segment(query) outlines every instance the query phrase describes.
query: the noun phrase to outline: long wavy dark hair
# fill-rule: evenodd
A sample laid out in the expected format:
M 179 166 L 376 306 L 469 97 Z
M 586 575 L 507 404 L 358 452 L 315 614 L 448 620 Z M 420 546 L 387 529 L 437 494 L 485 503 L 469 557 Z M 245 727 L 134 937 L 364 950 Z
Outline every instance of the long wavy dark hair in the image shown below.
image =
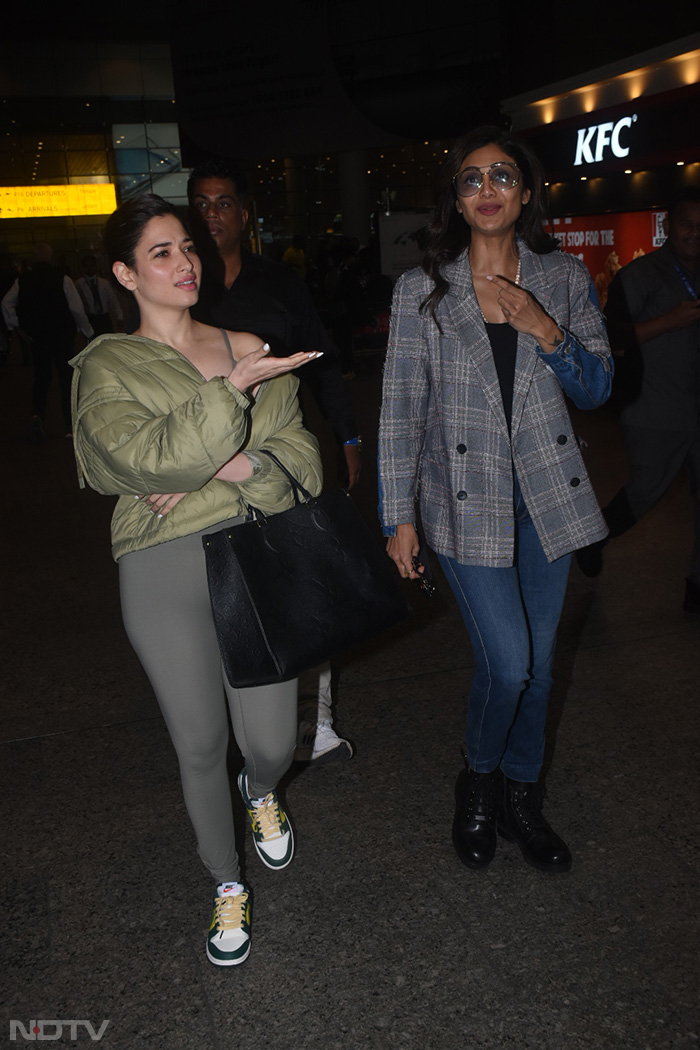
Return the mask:
M 438 188 L 438 204 L 434 219 L 428 228 L 427 245 L 422 264 L 424 270 L 434 283 L 434 287 L 421 305 L 421 310 L 427 309 L 440 328 L 435 312 L 450 285 L 442 273 L 442 267 L 458 258 L 469 245 L 471 237 L 471 229 L 455 206 L 457 196 L 451 179 L 460 171 L 466 157 L 473 152 L 489 145 L 497 145 L 517 164 L 522 174 L 523 188 L 529 189 L 531 195 L 516 223 L 516 234 L 521 236 L 531 250 L 540 254 L 549 253 L 558 247 L 558 240 L 546 232 L 543 225 L 547 218 L 547 198 L 542 167 L 528 146 L 511 133 L 493 126 L 483 126 L 469 132 L 457 140 L 447 156 L 442 171 Z

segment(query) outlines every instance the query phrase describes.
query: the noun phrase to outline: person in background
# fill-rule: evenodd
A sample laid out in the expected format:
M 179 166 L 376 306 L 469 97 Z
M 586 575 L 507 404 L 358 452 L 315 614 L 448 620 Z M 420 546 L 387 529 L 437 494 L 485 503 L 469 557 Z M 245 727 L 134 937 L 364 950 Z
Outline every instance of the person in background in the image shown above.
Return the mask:
M 81 263 L 82 275 L 75 282 L 84 304 L 86 313 L 96 335 L 122 329 L 123 319 L 121 306 L 110 282 L 98 275 L 97 258 L 93 255 L 89 254 L 84 256 Z
M 295 234 L 292 239 L 292 243 L 288 246 L 283 255 L 282 262 L 291 267 L 302 281 L 306 281 L 307 271 L 306 260 L 304 248 L 304 239 L 300 234 Z
M 17 279 L 17 273 L 10 256 L 5 253 L 0 253 L 0 303 Z M 2 310 L 0 310 L 0 366 L 4 366 L 8 363 L 10 345 L 9 338 L 10 333 Z
M 9 331 L 17 330 L 21 338 L 31 340 L 32 363 L 34 370 L 34 380 L 32 392 L 32 427 L 36 437 L 43 437 L 46 407 L 54 367 L 59 381 L 61 405 L 67 437 L 71 430 L 71 409 L 70 405 L 71 371 L 68 361 L 75 351 L 75 337 L 78 329 L 88 341 L 94 334 L 73 281 L 55 266 L 52 247 L 44 242 L 34 245 L 34 259 L 32 268 L 21 275 L 12 285 L 2 300 L 2 311 Z
M 387 549 L 402 576 L 418 578 L 417 499 L 428 546 L 434 550 L 455 596 L 471 639 L 475 663 L 468 703 L 463 768 L 457 777 L 453 841 L 458 856 L 469 869 L 485 868 L 494 856 L 498 831 L 518 844 L 527 863 L 552 874 L 570 870 L 571 851 L 542 815 L 541 769 L 556 636 L 573 551 L 606 533 L 566 407 L 567 394 L 579 408 L 596 408 L 610 395 L 612 368 L 605 328 L 587 269 L 577 258 L 562 252 L 544 229 L 546 194 L 541 167 L 525 145 L 509 133 L 486 126 L 461 137 L 446 158 L 437 211 L 422 266 L 402 276 L 395 289 L 384 381 L 379 440 L 381 515 L 388 538 Z
M 193 168 L 188 181 L 188 195 L 195 239 L 201 250 L 204 267 L 201 298 L 192 315 L 205 323 L 254 332 L 272 347 L 273 353 L 281 357 L 304 350 L 320 350 L 324 355 L 303 371 L 303 379 L 332 428 L 342 450 L 346 485 L 350 490 L 359 479 L 361 442 L 345 385 L 325 329 L 315 311 L 309 291 L 291 268 L 243 250 L 242 241 L 248 220 L 246 183 L 242 174 L 228 161 L 213 159 Z M 353 757 L 352 743 L 336 734 L 333 726 L 330 664 L 326 664 L 299 677 L 299 728 L 296 760 L 318 762 Z
M 666 223 L 667 241 L 657 250 L 634 260 L 618 271 L 610 287 L 605 311 L 613 348 L 625 352 L 626 391 L 621 420 L 628 457 L 628 478 L 625 485 L 602 511 L 610 530 L 609 539 L 621 536 L 660 500 L 685 463 L 689 475 L 694 514 L 694 538 L 683 606 L 687 612 L 700 613 L 700 187 L 689 187 L 679 192 L 671 203 Z M 586 575 L 597 576 L 602 568 L 603 540 L 576 553 L 578 564 Z
M 303 427 L 293 372 L 316 355 L 306 350 L 279 360 L 255 334 L 209 327 L 193 320 L 189 311 L 198 298 L 201 267 L 192 242 L 171 205 L 159 197 L 147 195 L 125 202 L 107 221 L 104 242 L 116 279 L 136 298 L 141 322 L 133 335 L 102 335 L 73 360 L 74 440 L 79 472 L 96 491 L 119 496 L 112 520 L 112 550 L 118 563 L 121 604 L 125 630 L 151 682 L 178 758 L 185 802 L 197 839 L 198 850 L 215 883 L 212 919 L 206 942 L 207 957 L 217 966 L 242 964 L 250 952 L 251 900 L 237 857 L 227 762 L 229 714 L 245 763 L 237 781 L 251 824 L 256 852 L 266 867 L 280 871 L 292 861 L 295 837 L 276 794 L 277 784 L 292 762 L 296 737 L 296 680 L 256 688 L 233 689 L 223 671 L 210 601 L 202 537 L 210 530 L 233 527 L 245 520 L 248 502 L 270 514 L 292 507 L 295 498 L 288 478 L 263 452 L 269 449 L 315 495 L 323 482 L 317 442 Z M 166 883 L 177 870 L 165 860 Z

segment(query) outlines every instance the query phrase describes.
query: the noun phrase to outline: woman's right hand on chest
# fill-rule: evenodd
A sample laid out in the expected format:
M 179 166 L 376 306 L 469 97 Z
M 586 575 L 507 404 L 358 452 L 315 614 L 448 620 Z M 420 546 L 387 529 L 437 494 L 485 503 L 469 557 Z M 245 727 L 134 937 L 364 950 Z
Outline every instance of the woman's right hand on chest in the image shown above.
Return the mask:
M 227 377 L 230 383 L 244 393 L 264 382 L 276 376 L 290 372 L 322 355 L 322 352 L 300 352 L 289 357 L 281 358 L 270 356 L 270 346 L 266 343 L 260 347 L 239 359 L 231 373 Z

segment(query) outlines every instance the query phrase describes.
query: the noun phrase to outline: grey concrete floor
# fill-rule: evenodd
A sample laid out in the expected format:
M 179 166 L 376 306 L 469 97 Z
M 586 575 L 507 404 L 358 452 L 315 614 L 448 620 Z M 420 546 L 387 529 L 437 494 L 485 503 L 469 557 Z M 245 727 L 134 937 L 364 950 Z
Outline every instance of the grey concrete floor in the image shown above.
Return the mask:
M 121 628 L 115 567 L 108 552 L 111 500 L 77 488 L 72 457 L 53 403 L 46 441 L 35 445 L 29 434 L 29 371 L 15 358 L 0 374 L 3 498 L 3 692 L 0 764 L 4 835 L 2 850 L 2 1046 L 22 1045 L 31 1020 L 110 1020 L 100 1043 L 111 1050 L 257 1050 L 395 1048 L 418 1050 L 693 1050 L 698 1046 L 697 805 L 700 622 L 680 610 L 692 522 L 687 484 L 679 478 L 662 504 L 630 533 L 607 548 L 604 574 L 592 582 L 573 569 L 561 628 L 547 750 L 548 817 L 570 844 L 575 864 L 569 876 L 547 876 L 527 867 L 515 845 L 501 843 L 488 872 L 473 874 L 459 863 L 450 842 L 453 793 L 472 658 L 464 627 L 443 580 L 432 603 L 413 591 L 414 617 L 382 639 L 337 661 L 337 727 L 357 745 L 352 761 L 290 770 L 282 789 L 299 844 L 294 864 L 279 874 L 264 868 L 254 854 L 237 791 L 233 801 L 254 899 L 253 951 L 246 965 L 228 971 L 212 967 L 203 954 L 212 887 L 197 856 L 181 797 L 175 757 L 147 682 Z M 624 458 L 614 413 L 606 410 L 576 416 L 601 500 L 609 499 L 624 478 Z M 368 372 L 349 385 L 366 437 L 365 474 L 356 498 L 373 522 L 375 499 L 374 443 L 379 395 L 379 375 Z M 59 1045 L 94 1046 L 85 1028 L 64 1028 Z M 330 472 L 334 455 L 322 430 Z M 24 1025 L 11 1040 L 11 1019 Z M 241 758 L 231 747 L 232 774 Z

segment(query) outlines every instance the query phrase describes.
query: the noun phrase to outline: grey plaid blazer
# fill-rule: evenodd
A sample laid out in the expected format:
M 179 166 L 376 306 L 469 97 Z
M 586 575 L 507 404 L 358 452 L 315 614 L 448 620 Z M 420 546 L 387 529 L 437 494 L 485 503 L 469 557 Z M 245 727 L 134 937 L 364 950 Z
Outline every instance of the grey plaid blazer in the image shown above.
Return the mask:
M 381 515 L 384 526 L 414 521 L 417 498 L 429 547 L 466 564 L 501 567 L 514 563 L 513 468 L 546 556 L 550 561 L 607 535 L 571 423 L 560 381 L 539 352 L 534 337 L 518 334 L 510 437 L 492 351 L 474 291 L 466 252 L 443 270 L 451 287 L 438 308 L 442 334 L 428 312 L 418 312 L 433 283 L 421 269 L 411 270 L 399 279 L 394 294 L 381 410 L 379 455 Z M 581 261 L 561 251 L 538 255 L 519 242 L 523 285 L 570 337 L 555 354 L 596 355 L 604 371 L 611 373 L 610 352 L 601 313 L 591 297 L 591 277 Z

